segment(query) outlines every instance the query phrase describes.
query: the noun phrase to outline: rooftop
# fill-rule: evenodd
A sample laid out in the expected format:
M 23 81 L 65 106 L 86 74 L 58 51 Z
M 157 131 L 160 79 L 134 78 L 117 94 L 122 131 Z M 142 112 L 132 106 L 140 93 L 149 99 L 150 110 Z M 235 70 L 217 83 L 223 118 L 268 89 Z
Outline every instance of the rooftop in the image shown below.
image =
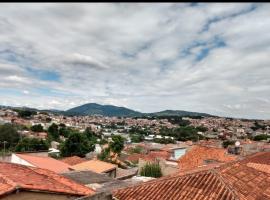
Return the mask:
M 110 171 L 114 169 L 116 169 L 117 166 L 113 164 L 93 159 L 95 160 L 86 161 L 70 167 L 70 169 L 82 171 L 83 170 L 89 170 L 98 173 L 104 173 Z
M 4 195 L 8 193 L 18 190 L 23 190 L 49 192 L 80 196 L 90 195 L 96 193 L 91 189 L 77 183 L 62 176 L 51 171 L 44 169 L 22 165 L 12 163 L 0 162 L 0 195 Z
M 41 168 L 46 169 L 53 171 L 57 173 L 62 173 L 68 171 L 70 171 L 69 168 L 71 166 L 65 163 L 50 157 L 26 155 L 27 154 L 15 154 L 15 155 L 33 165 L 34 166 Z
M 68 157 L 61 159 L 61 161 L 69 165 L 75 165 L 86 161 L 86 159 L 76 156 L 71 156 L 73 157 Z
M 226 149 L 213 147 L 209 147 L 197 145 L 195 145 L 181 157 L 178 161 L 179 166 L 180 170 L 189 170 L 194 169 L 200 166 L 206 165 L 205 161 L 209 161 L 226 163 L 232 161 L 236 160 L 237 158 L 236 156 L 228 154 Z
M 116 198 L 120 200 L 148 200 L 152 199 L 167 200 L 165 199 L 176 200 L 180 199 L 183 200 L 228 200 L 265 200 L 270 199 L 270 174 L 249 166 L 250 162 L 242 161 L 235 161 L 222 165 L 222 166 L 209 169 L 207 168 L 201 170 L 183 173 L 183 172 L 177 175 L 165 177 L 127 188 L 115 190 L 113 193 Z M 265 152 L 266 161 L 270 156 L 270 152 Z M 254 155 L 253 159 L 257 159 L 256 156 L 262 156 L 258 154 Z

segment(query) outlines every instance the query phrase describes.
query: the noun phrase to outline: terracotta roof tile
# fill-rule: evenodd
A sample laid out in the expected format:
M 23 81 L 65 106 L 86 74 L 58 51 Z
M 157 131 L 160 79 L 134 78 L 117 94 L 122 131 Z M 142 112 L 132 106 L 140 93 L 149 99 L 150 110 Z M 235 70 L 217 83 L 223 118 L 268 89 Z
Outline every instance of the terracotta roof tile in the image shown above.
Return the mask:
M 34 190 L 46 192 L 62 193 L 71 195 L 82 196 L 94 194 L 94 190 L 79 184 L 73 181 L 53 172 L 49 170 L 33 167 L 10 163 L 0 162 L 0 195 L 3 195 L 18 189 L 27 190 Z
M 35 156 L 24 154 L 16 154 L 17 156 L 31 164 L 37 167 L 47 169 L 53 171 L 57 173 L 61 173 L 65 172 L 70 171 L 69 168 L 71 166 L 65 163 L 60 161 L 53 158 L 47 157 Z
M 61 161 L 72 166 L 73 165 L 75 165 L 86 161 L 86 159 L 78 157 L 79 156 L 71 156 L 73 157 L 68 157 L 61 159 Z
M 98 160 L 91 160 L 89 161 L 88 161 L 81 163 L 78 164 L 70 167 L 71 169 L 80 171 L 83 170 L 88 170 L 93 171 L 98 173 L 102 173 L 110 171 L 114 169 L 116 169 L 117 166 L 113 164 L 105 162 Z
M 182 172 L 178 175 L 165 177 L 134 186 L 113 191 L 113 195 L 120 200 L 148 200 L 152 199 L 167 200 L 167 199 L 174 200 L 219 200 L 270 200 L 270 174 L 256 169 L 256 167 L 250 166 L 250 162 L 238 161 L 234 161 L 221 166 L 209 169 L 205 168 L 197 171 L 198 172 L 190 171 L 184 173 Z M 270 152 L 264 155 L 266 160 L 270 157 Z M 252 160 L 257 160 L 256 156 L 255 154 Z M 256 154 L 259 158 L 262 154 Z
M 226 150 L 221 148 L 210 147 L 200 146 L 194 146 L 184 155 L 178 160 L 178 162 L 180 170 L 188 170 L 196 168 L 205 164 L 204 161 L 207 160 L 211 160 L 219 162 L 228 162 L 236 160 L 236 156 L 228 155 L 226 154 Z

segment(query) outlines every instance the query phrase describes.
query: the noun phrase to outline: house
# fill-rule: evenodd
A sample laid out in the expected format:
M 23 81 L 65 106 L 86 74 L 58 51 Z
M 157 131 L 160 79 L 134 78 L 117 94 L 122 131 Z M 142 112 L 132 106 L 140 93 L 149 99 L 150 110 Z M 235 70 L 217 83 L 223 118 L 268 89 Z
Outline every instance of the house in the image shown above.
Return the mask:
M 85 170 L 89 170 L 98 173 L 105 173 L 109 175 L 111 177 L 115 178 L 116 176 L 116 170 L 117 166 L 113 164 L 105 162 L 95 159 L 87 161 L 68 167 L 70 168 L 70 169 L 78 171 Z
M 13 163 L 20 164 L 28 166 L 41 168 L 45 169 L 50 170 L 57 173 L 61 173 L 65 172 L 70 171 L 69 166 L 70 168 L 70 165 L 50 157 L 34 156 L 27 154 L 15 154 L 13 153 L 11 157 L 11 163 Z
M 53 172 L 49 170 L 39 168 L 16 164 L 4 162 L 0 162 L 0 198 L 4 200 L 38 200 L 69 200 L 91 195 L 95 194 L 94 190 L 90 188 L 75 182 L 71 180 Z
M 182 170 L 189 170 L 204 166 L 209 164 L 218 163 L 225 163 L 233 161 L 237 159 L 237 157 L 233 155 L 228 154 L 226 149 L 221 148 L 213 147 L 199 145 L 195 145 L 184 154 L 178 161 L 179 169 Z
M 218 200 L 266 200 L 270 199 L 270 174 L 268 170 L 270 169 L 270 152 L 262 152 L 240 161 L 233 161 L 217 167 L 217 166 L 210 168 L 208 166 L 187 171 L 133 186 L 114 190 L 113 193 L 114 198 L 118 200 L 138 200 L 149 199 L 168 200 L 166 199 L 175 200 L 201 200 L 205 199 Z

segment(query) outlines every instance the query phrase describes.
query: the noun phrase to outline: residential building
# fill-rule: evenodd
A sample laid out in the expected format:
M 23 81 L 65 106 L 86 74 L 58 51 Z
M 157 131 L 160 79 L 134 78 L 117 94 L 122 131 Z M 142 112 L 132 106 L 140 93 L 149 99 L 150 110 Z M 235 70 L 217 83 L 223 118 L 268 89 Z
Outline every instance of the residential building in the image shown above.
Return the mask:
M 13 163 L 20 164 L 28 166 L 41 168 L 45 169 L 50 170 L 57 173 L 61 173 L 65 172 L 70 171 L 69 166 L 70 168 L 70 165 L 50 157 L 34 156 L 26 154 L 15 154 L 13 153 L 11 157 L 11 162 Z
M 217 167 L 217 166 L 209 168 L 208 166 L 179 173 L 169 176 L 133 186 L 121 189 L 117 189 L 113 191 L 113 196 L 118 200 L 148 200 L 152 199 L 165 200 L 192 200 L 247 200 L 266 200 L 270 199 L 270 175 L 269 171 L 270 167 L 270 152 L 262 152 L 241 161 L 234 161 Z
M 89 170 L 98 173 L 105 173 L 109 175 L 110 177 L 115 178 L 116 176 L 116 170 L 117 166 L 113 164 L 105 162 L 95 159 L 87 161 L 68 167 L 70 168 L 70 169 L 78 171 L 85 170 Z
M 75 182 L 69 179 L 64 177 L 49 170 L 39 168 L 16 164 L 4 162 L 0 162 L 0 198 L 4 200 L 56 200 L 71 200 L 76 199 L 80 197 L 87 196 L 95 194 L 94 190 L 90 188 Z

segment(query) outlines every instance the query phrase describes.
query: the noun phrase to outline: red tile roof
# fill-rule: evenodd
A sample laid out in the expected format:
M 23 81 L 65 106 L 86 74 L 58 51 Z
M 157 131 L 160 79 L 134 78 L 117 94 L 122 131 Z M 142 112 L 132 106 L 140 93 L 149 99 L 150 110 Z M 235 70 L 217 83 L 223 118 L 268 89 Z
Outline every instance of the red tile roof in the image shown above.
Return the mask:
M 32 156 L 33 155 L 21 154 L 16 154 L 17 156 L 26 161 L 34 166 L 41 168 L 46 169 L 53 171 L 57 173 L 61 173 L 65 172 L 70 171 L 69 167 L 71 166 L 65 163 L 50 157 Z
M 0 162 L 0 195 L 4 195 L 8 193 L 12 192 L 16 190 L 26 190 L 58 193 L 80 196 L 90 195 L 95 193 L 93 189 L 86 187 L 75 182 L 60 175 L 48 170 L 39 168 L 10 163 Z
M 73 157 L 68 157 L 61 159 L 61 161 L 72 166 L 73 165 L 75 165 L 86 161 L 86 159 L 78 157 L 79 156 L 71 156 Z
M 113 195 L 120 200 L 153 200 L 151 199 L 166 200 L 168 199 L 173 200 L 249 200 L 270 200 L 270 174 L 261 171 L 249 166 L 249 162 L 246 163 L 241 161 L 235 161 L 222 165 L 221 167 L 203 170 L 200 170 L 194 173 L 194 172 L 181 173 L 180 175 L 165 177 L 151 181 L 135 186 L 113 191 Z M 264 155 L 268 157 L 270 156 L 270 152 Z M 252 158 L 255 159 L 256 155 Z
M 100 161 L 100 160 L 93 159 L 93 160 L 86 161 L 82 163 L 80 163 L 76 165 L 71 166 L 70 169 L 77 170 L 77 171 L 88 170 L 98 173 L 104 173 L 108 172 L 117 168 L 117 165 L 112 164 L 107 162 Z
M 237 157 L 232 155 L 228 155 L 226 151 L 226 149 L 211 147 L 201 146 L 197 145 L 199 146 L 194 146 L 184 155 L 178 160 L 178 162 L 180 170 L 190 170 L 196 168 L 200 166 L 205 165 L 204 161 L 207 160 L 211 160 L 219 162 L 224 162 L 224 163 L 236 160 Z
M 134 153 L 130 155 L 126 158 L 127 161 L 134 162 L 138 162 L 139 158 L 143 157 L 143 154 Z
M 254 163 L 263 164 L 270 165 L 270 155 L 269 157 L 270 152 L 258 152 L 260 153 L 256 153 L 247 157 L 242 161 L 240 162 L 246 163 L 250 162 Z

